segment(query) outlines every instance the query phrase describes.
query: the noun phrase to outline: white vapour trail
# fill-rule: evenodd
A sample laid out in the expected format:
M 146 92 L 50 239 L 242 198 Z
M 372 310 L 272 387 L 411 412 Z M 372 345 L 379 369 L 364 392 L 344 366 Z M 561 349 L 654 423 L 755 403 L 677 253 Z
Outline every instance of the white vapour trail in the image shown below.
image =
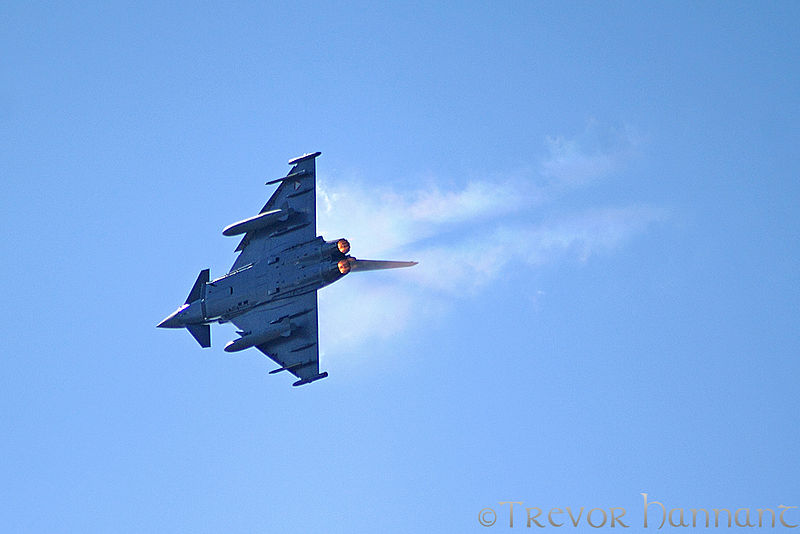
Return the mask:
M 469 298 L 497 279 L 507 265 L 522 265 L 532 268 L 551 262 L 570 260 L 585 261 L 593 255 L 613 251 L 665 215 L 661 208 L 639 205 L 587 209 L 533 223 L 535 208 L 546 204 L 567 190 L 602 178 L 617 167 L 631 143 L 618 141 L 613 150 L 585 149 L 578 141 L 556 138 L 549 141 L 550 155 L 541 164 L 541 176 L 536 178 L 488 179 L 448 190 L 436 187 L 401 190 L 379 189 L 339 177 L 333 183 L 318 182 L 319 231 L 329 239 L 343 236 L 350 240 L 355 256 L 367 259 L 411 259 L 421 262 L 416 268 L 381 275 L 351 276 L 345 284 L 336 284 L 320 292 L 320 322 L 325 331 L 338 333 L 322 340 L 324 350 L 335 354 L 341 348 L 395 335 L 405 330 L 412 321 L 427 321 L 450 311 L 457 299 Z
M 470 182 L 461 190 L 444 191 L 437 187 L 400 192 L 383 189 L 379 190 L 364 184 L 338 179 L 334 185 L 330 185 L 321 180 L 318 181 L 318 200 L 319 224 L 322 234 L 337 235 L 338 228 L 346 229 L 349 241 L 371 254 L 380 254 L 393 251 L 408 245 L 436 235 L 448 227 L 485 218 L 493 218 L 513 212 L 540 199 L 541 195 L 532 184 L 523 182 L 513 183 L 509 181 L 502 183 Z
M 475 295 L 498 278 L 506 267 L 517 265 L 532 267 L 569 259 L 586 262 L 593 255 L 611 252 L 663 217 L 663 210 L 645 206 L 592 210 L 542 224 L 498 225 L 488 230 L 467 236 L 463 239 L 416 248 L 407 256 L 396 259 L 413 259 L 421 262 L 418 267 L 382 276 L 379 282 L 372 276 L 351 276 L 345 284 L 336 284 L 320 292 L 320 301 L 325 313 L 319 314 L 323 330 L 337 334 L 322 341 L 324 350 L 336 353 L 342 348 L 356 346 L 375 339 L 384 339 L 404 331 L 414 321 L 420 323 L 441 317 L 451 310 L 459 300 Z M 359 242 L 367 251 L 373 244 Z M 477 250 L 477 244 L 491 244 Z
M 633 206 L 621 208 L 594 209 L 541 224 L 500 224 L 485 232 L 479 232 L 467 239 L 441 246 L 424 247 L 413 252 L 426 269 L 419 269 L 409 275 L 416 282 L 430 289 L 454 295 L 466 292 L 474 292 L 495 279 L 507 265 L 520 264 L 532 267 L 571 258 L 585 262 L 590 256 L 609 252 L 621 246 L 638 233 L 643 232 L 649 224 L 663 218 L 664 210 L 647 206 Z M 483 244 L 479 251 L 476 244 Z

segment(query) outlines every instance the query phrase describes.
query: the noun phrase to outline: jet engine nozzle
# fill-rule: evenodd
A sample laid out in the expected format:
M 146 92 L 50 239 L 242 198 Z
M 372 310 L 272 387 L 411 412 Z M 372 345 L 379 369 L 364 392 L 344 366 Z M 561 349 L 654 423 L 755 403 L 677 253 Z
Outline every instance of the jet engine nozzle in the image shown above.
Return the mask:
M 341 274 L 344 275 L 350 272 L 351 268 L 351 264 L 348 257 L 339 261 L 337 264 L 338 269 Z
M 320 254 L 324 257 L 332 258 L 336 260 L 343 259 L 350 250 L 350 245 L 349 240 L 342 238 L 331 241 L 325 241 L 320 250 Z

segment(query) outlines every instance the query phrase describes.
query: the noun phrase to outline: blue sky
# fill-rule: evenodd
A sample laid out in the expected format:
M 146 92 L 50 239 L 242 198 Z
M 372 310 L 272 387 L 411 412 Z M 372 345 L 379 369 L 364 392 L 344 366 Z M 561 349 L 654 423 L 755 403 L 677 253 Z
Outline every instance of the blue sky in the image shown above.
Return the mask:
M 634 532 L 641 528 L 642 491 L 671 508 L 756 508 L 800 505 L 798 360 L 800 109 L 800 9 L 796 3 L 571 3 L 543 2 L 346 4 L 128 4 L 12 2 L 0 7 L 0 219 L 2 223 L 3 363 L 0 375 L 0 521 L 7 532 L 480 532 L 508 528 L 500 500 L 544 508 L 627 508 Z M 331 377 L 298 389 L 257 352 L 226 354 L 221 347 L 236 334 L 228 325 L 213 327 L 213 349 L 201 350 L 186 332 L 157 330 L 154 325 L 181 303 L 202 267 L 222 275 L 233 262 L 236 241 L 220 235 L 223 226 L 256 213 L 272 190 L 263 181 L 286 174 L 288 158 L 319 149 L 319 231 L 327 238 L 348 237 L 356 257 L 421 261 L 413 270 L 353 275 L 320 292 L 321 366 Z M 488 506 L 499 510 L 497 525 L 481 527 L 477 513 Z

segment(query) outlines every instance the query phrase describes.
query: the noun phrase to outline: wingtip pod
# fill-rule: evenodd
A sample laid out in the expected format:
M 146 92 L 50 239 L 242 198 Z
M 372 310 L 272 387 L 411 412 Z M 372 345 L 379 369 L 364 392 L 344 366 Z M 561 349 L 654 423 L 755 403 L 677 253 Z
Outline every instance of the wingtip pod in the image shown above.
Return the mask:
M 325 378 L 329 375 L 326 371 L 317 375 L 301 379 L 291 384 L 295 387 L 300 386 L 311 383 L 318 380 Z
M 307 159 L 315 158 L 321 155 L 321 152 L 316 152 L 312 153 L 307 153 L 303 155 L 289 160 L 288 164 L 290 165 L 294 165 L 298 163 Z

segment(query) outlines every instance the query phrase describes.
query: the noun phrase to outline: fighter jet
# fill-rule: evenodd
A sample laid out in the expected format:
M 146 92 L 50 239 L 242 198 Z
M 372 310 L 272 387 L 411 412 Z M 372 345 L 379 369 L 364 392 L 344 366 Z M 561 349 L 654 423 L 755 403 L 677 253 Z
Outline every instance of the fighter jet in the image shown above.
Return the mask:
M 286 176 L 267 182 L 267 185 L 280 184 L 258 214 L 225 227 L 222 232 L 225 236 L 244 235 L 235 252 L 240 252 L 229 272 L 211 281 L 208 268 L 201 271 L 184 304 L 156 326 L 163 328 L 186 328 L 203 348 L 211 347 L 210 324 L 231 322 L 238 327 L 238 338 L 229 342 L 223 349 L 227 352 L 236 352 L 255 347 L 279 365 L 270 374 L 287 371 L 299 378 L 292 386 L 300 386 L 327 377 L 328 373 L 319 371 L 317 291 L 352 272 L 411 267 L 418 262 L 359 260 L 349 255 L 350 243 L 344 238 L 328 241 L 316 235 L 315 159 L 322 153 L 317 152 L 289 160 L 291 168 Z

